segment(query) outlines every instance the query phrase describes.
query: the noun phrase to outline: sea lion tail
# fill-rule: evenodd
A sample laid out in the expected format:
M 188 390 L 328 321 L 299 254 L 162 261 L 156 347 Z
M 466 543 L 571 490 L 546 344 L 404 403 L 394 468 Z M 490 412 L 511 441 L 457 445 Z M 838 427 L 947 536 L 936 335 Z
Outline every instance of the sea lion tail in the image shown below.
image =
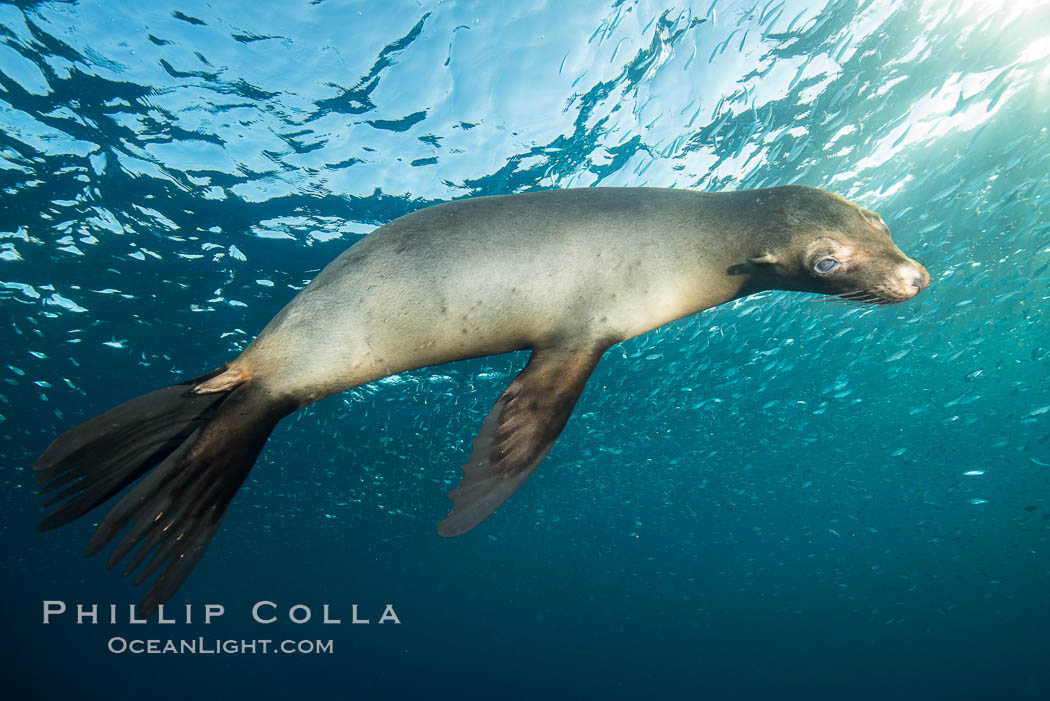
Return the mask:
M 277 399 L 249 378 L 223 382 L 224 367 L 210 374 L 138 397 L 75 427 L 58 437 L 36 462 L 34 469 L 42 494 L 57 491 L 44 505 L 55 507 L 38 525 L 39 530 L 50 530 L 82 516 L 143 476 L 116 504 L 98 526 L 86 552 L 90 556 L 99 551 L 131 523 L 132 527 L 117 545 L 106 566 L 111 568 L 138 546 L 123 574 L 127 575 L 150 558 L 133 583 L 138 584 L 164 566 L 139 606 L 142 615 L 147 615 L 177 591 L 210 542 L 229 503 L 247 475 L 276 423 L 295 408 L 288 402 Z

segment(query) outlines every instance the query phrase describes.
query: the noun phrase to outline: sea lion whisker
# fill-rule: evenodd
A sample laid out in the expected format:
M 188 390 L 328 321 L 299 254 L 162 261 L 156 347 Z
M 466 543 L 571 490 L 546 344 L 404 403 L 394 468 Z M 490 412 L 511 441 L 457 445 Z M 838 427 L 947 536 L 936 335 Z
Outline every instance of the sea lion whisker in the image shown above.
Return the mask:
M 835 296 L 845 299 L 849 299 L 864 296 L 872 293 L 871 289 L 860 289 L 838 294 Z
M 807 300 L 811 303 L 828 304 L 858 305 L 868 303 L 864 300 L 851 298 L 843 298 L 837 295 L 833 295 L 827 296 L 814 297 Z
M 870 290 L 866 289 L 858 289 L 840 293 L 824 293 L 814 296 L 806 298 L 810 301 L 831 302 L 839 300 L 847 300 L 861 295 L 870 294 Z
M 836 301 L 848 303 L 867 303 L 876 298 L 870 293 L 865 293 L 867 294 L 850 297 L 843 297 L 839 295 L 829 298 L 829 301 Z
M 810 301 L 831 302 L 835 302 L 861 304 L 867 304 L 874 303 L 878 296 L 877 294 L 868 290 L 855 290 L 837 295 L 827 295 L 819 297 L 812 297 Z

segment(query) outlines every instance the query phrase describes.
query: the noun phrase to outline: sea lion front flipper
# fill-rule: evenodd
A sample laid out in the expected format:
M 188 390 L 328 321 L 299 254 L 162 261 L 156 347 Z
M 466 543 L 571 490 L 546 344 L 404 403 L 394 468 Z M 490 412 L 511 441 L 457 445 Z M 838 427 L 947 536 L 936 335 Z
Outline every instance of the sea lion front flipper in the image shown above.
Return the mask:
M 449 538 L 467 532 L 491 514 L 511 496 L 545 457 L 565 425 L 586 382 L 605 349 L 536 349 L 523 370 L 502 393 L 482 424 L 469 460 L 462 468 L 464 475 L 459 484 L 448 496 L 455 503 L 450 513 L 437 527 L 439 535 Z

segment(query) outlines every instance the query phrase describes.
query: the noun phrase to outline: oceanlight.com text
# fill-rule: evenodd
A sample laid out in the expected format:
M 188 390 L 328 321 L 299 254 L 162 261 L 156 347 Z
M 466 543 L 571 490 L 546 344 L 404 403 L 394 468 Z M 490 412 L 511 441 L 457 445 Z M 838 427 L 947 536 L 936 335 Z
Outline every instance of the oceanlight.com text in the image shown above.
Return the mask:
M 225 654 L 334 654 L 334 640 L 286 640 L 276 641 L 268 639 L 218 639 L 201 637 L 190 639 L 129 639 L 116 636 L 108 640 L 107 647 L 108 651 L 114 654 L 195 654 L 202 655 Z

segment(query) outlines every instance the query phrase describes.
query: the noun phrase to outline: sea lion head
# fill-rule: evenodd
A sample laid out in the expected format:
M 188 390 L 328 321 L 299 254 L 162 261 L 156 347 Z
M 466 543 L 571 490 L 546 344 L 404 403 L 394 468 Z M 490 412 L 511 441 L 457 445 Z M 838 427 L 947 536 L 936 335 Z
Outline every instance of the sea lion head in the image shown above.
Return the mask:
M 766 190 L 761 202 L 766 213 L 765 232 L 757 237 L 757 242 L 766 245 L 747 259 L 763 287 L 820 293 L 873 304 L 890 304 L 908 300 L 928 286 L 931 277 L 923 266 L 903 253 L 892 241 L 888 226 L 878 214 L 831 193 L 814 188 L 793 186 Z

